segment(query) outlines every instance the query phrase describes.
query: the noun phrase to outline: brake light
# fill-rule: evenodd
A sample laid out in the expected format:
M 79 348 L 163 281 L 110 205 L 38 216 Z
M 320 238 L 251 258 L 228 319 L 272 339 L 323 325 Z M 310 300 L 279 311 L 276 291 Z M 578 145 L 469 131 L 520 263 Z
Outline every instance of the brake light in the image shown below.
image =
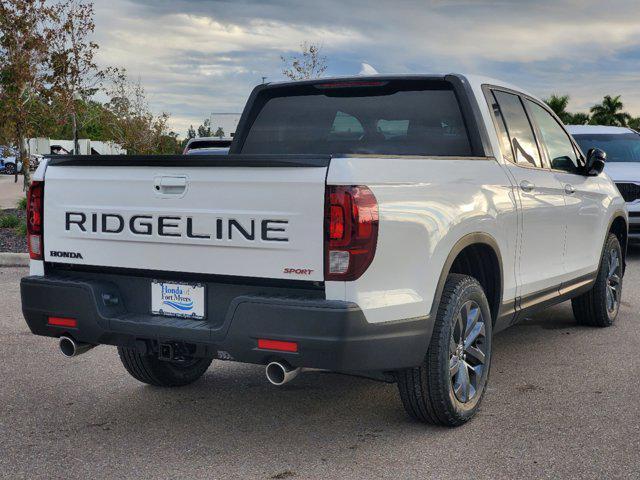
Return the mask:
M 44 192 L 44 182 L 40 181 L 33 181 L 29 189 L 27 199 L 27 240 L 30 258 L 34 260 L 41 260 L 43 257 L 43 210 L 44 204 L 43 200 Z
M 376 198 L 369 188 L 365 186 L 327 186 L 326 193 L 326 207 L 325 274 L 325 280 L 345 281 L 357 279 L 365 272 L 374 258 L 377 241 L 378 229 L 378 206 Z
M 316 84 L 315 87 L 319 89 L 349 88 L 368 87 L 373 87 L 384 86 L 389 83 L 385 81 L 337 81 L 335 82 Z

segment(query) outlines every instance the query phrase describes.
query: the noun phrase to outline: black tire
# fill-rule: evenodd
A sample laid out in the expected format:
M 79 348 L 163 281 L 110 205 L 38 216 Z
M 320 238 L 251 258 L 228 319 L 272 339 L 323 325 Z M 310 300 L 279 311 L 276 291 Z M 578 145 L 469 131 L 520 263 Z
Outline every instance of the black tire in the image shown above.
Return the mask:
M 450 274 L 445 284 L 428 350 L 424 362 L 418 367 L 405 369 L 397 373 L 398 385 L 401 399 L 405 409 L 410 416 L 425 423 L 447 426 L 458 426 L 470 420 L 478 410 L 484 393 L 489 373 L 491 358 L 492 321 L 488 302 L 481 286 L 475 278 L 458 274 Z M 475 381 L 473 395 L 468 388 L 465 395 L 460 391 L 459 376 L 463 374 L 463 368 L 466 372 L 467 383 Z M 475 342 L 461 330 L 462 314 L 467 318 L 465 332 L 474 332 L 476 327 L 482 328 L 483 335 L 477 335 Z M 480 314 L 476 319 L 477 324 L 470 320 L 476 311 Z M 458 335 L 469 340 L 469 345 L 457 339 Z M 476 357 L 482 352 L 485 362 L 479 362 Z M 471 354 L 471 348 L 476 348 L 475 352 Z
M 4 173 L 8 175 L 14 175 L 16 167 L 15 164 L 11 163 L 6 163 L 4 169 Z
M 572 304 L 574 316 L 579 325 L 598 327 L 607 327 L 613 325 L 619 312 L 622 290 L 622 281 L 624 272 L 622 250 L 618 238 L 613 234 L 609 234 L 602 253 L 598 273 L 593 287 L 587 292 L 573 299 Z
M 140 354 L 136 349 L 124 347 L 118 347 L 118 353 L 121 361 L 128 373 L 139 381 L 150 385 L 162 387 L 175 387 L 187 385 L 196 381 L 205 373 L 212 362 L 213 358 L 196 358 L 182 362 L 171 362 L 160 360 L 155 356 L 145 355 Z

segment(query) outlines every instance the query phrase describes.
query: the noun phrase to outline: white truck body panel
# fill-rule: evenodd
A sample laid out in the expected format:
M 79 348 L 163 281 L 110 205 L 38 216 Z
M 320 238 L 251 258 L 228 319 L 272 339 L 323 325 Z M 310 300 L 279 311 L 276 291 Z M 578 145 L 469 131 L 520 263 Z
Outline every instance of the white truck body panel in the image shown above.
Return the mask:
M 325 168 L 231 168 L 157 167 L 99 167 L 93 168 L 65 166 L 48 168 L 46 176 L 45 205 L 45 261 L 60 261 L 52 256 L 51 251 L 78 252 L 83 258 L 64 258 L 64 262 L 137 269 L 283 279 L 323 280 L 323 235 Z M 124 222 L 121 233 L 101 232 L 103 214 L 121 216 Z M 85 232 L 75 223 L 66 225 L 66 212 L 77 212 L 86 215 Z M 135 221 L 137 231 L 145 232 L 150 228 L 151 234 L 135 234 L 129 227 L 131 218 L 136 215 L 146 216 Z M 121 221 L 107 216 L 107 230 L 119 230 Z M 249 241 L 236 226 L 230 227 L 230 220 L 235 220 L 255 238 Z M 270 230 L 265 241 L 260 230 L 264 221 L 268 227 L 285 231 Z M 191 218 L 192 236 L 206 236 L 210 238 L 188 238 L 187 221 Z M 285 268 L 306 270 L 304 274 L 285 273 Z M 160 217 L 171 217 L 164 221 L 163 236 L 158 229 Z M 158 185 L 176 180 L 184 182 L 184 186 Z M 92 215 L 97 215 L 97 228 L 92 227 Z M 222 230 L 218 229 L 217 220 L 222 220 Z
M 515 297 L 516 283 L 514 266 L 517 235 L 517 212 L 511 183 L 502 168 L 494 159 L 394 158 L 333 158 L 326 182 L 331 185 L 362 184 L 369 186 L 377 198 L 380 211 L 380 226 L 376 255 L 370 267 L 361 278 L 351 282 L 344 282 L 344 298 L 339 298 L 340 290 L 336 288 L 335 299 L 342 299 L 355 302 L 363 309 L 369 322 L 381 322 L 424 316 L 431 310 L 439 277 L 431 272 L 441 272 L 453 245 L 465 235 L 480 231 L 488 233 L 497 240 L 503 256 L 504 284 L 503 300 L 511 300 Z M 327 294 L 335 295 L 332 288 Z

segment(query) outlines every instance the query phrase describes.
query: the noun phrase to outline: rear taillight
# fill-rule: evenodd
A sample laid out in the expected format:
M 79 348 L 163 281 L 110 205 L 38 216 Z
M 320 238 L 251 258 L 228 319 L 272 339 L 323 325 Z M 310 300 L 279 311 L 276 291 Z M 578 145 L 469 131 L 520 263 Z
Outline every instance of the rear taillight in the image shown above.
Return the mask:
M 44 182 L 38 181 L 33 181 L 28 191 L 27 204 L 27 240 L 30 258 L 34 260 L 42 260 L 43 256 L 43 210 L 44 204 L 43 200 L 44 192 Z
M 378 228 L 378 206 L 376 198 L 369 188 L 365 186 L 327 186 L 326 193 L 326 208 L 325 217 L 326 221 L 325 244 L 325 280 L 342 281 L 354 280 L 360 277 L 370 265 L 374 257 L 377 242 Z

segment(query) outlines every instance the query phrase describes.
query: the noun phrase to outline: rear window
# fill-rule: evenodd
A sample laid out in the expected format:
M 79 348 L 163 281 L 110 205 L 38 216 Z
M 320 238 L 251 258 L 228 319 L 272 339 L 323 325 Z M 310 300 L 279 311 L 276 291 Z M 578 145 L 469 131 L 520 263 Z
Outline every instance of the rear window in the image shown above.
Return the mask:
M 267 89 L 255 102 L 253 120 L 241 149 L 241 153 L 254 154 L 370 154 L 395 155 L 471 156 L 472 152 L 468 134 L 457 98 L 450 83 L 441 81 L 367 82 L 367 86 L 356 86 L 333 88 L 312 85 Z

